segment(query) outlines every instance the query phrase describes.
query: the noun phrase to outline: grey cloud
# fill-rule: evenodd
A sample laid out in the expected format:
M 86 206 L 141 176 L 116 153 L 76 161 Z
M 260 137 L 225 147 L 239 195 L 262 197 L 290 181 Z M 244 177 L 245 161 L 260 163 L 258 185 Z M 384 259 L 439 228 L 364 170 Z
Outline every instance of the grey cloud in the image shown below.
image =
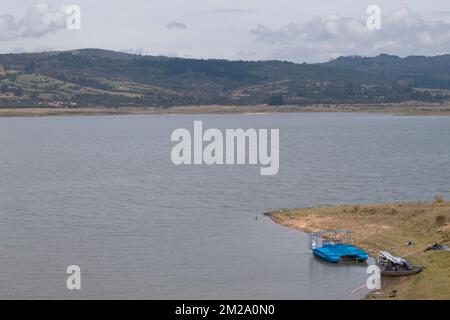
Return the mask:
M 450 11 L 446 10 L 441 10 L 443 11 L 435 11 L 434 13 L 435 15 L 448 16 L 450 15 Z
M 12 51 L 12 53 L 18 54 L 23 53 L 25 53 L 26 52 L 25 48 L 19 47 L 15 47 Z
M 50 52 L 54 50 L 53 48 L 45 46 L 39 46 L 35 48 L 34 51 L 35 52 Z
M 186 24 L 179 22 L 175 21 L 173 21 L 169 23 L 168 24 L 166 28 L 169 29 L 179 29 L 183 30 L 187 29 L 187 28 Z
M 343 55 L 375 55 L 383 52 L 402 56 L 412 54 L 431 54 L 448 53 L 450 49 L 450 24 L 440 21 L 426 21 L 417 13 L 407 8 L 403 8 L 390 13 L 387 17 L 382 17 L 382 30 L 369 30 L 366 26 L 366 21 L 332 15 L 325 18 L 317 17 L 311 19 L 304 23 L 291 23 L 275 30 L 270 29 L 263 25 L 259 25 L 250 31 L 257 40 L 269 46 L 271 52 L 267 55 L 283 59 L 298 61 L 304 60 L 313 61 L 324 61 Z
M 41 4 L 36 4 L 29 8 L 25 16 L 18 20 L 14 17 L 10 15 L 4 15 L 0 16 L 0 41 L 6 41 L 21 38 L 37 38 L 66 27 L 66 23 L 68 16 L 65 10 L 65 7 L 61 7 L 40 3 Z
M 245 60 L 249 60 L 253 59 L 256 55 L 256 53 L 252 51 L 251 52 L 243 51 L 238 51 L 236 54 L 237 58 Z
M 0 41 L 4 41 L 16 38 L 17 34 L 17 25 L 14 17 L 9 15 L 3 15 L 1 16 L 0 17 Z
M 224 14 L 248 14 L 256 12 L 254 11 L 256 10 L 248 9 L 229 8 L 224 8 L 226 9 L 222 9 L 208 10 L 204 11 L 205 13 Z

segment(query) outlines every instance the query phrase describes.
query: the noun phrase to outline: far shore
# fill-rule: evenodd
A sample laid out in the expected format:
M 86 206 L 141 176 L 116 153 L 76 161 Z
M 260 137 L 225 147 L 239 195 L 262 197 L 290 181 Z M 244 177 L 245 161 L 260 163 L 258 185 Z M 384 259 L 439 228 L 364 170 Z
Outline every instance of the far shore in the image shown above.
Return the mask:
M 164 108 L 148 107 L 58 107 L 15 108 L 4 107 L 0 108 L 0 117 L 31 117 L 54 116 L 87 116 L 91 115 L 95 116 L 104 115 L 176 115 L 180 114 L 187 115 L 214 114 L 258 114 L 281 113 L 308 112 L 348 112 L 382 114 L 405 115 L 433 115 L 435 116 L 450 115 L 450 103 L 440 104 L 431 104 L 412 102 L 407 103 L 389 104 L 322 104 L 305 106 L 289 105 L 279 106 L 261 105 L 249 106 L 227 105 L 180 106 Z
M 397 299 L 450 299 L 450 251 L 423 251 L 429 246 L 435 243 L 450 244 L 450 203 L 439 197 L 433 202 L 423 202 L 349 205 L 345 206 L 328 206 L 299 209 L 287 209 L 266 213 L 273 221 L 281 225 L 304 232 L 308 232 L 338 229 L 346 229 L 352 231 L 353 244 L 365 250 L 372 256 L 377 256 L 379 250 L 386 250 L 395 255 L 405 257 L 417 265 L 425 265 L 426 269 L 419 274 L 407 277 L 391 278 L 384 284 L 383 291 L 398 290 Z

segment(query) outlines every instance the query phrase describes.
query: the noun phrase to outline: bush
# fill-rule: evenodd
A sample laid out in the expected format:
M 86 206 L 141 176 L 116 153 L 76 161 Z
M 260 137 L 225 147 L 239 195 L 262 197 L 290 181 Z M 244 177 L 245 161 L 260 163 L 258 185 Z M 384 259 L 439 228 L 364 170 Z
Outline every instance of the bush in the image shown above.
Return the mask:
M 440 215 L 436 217 L 436 224 L 439 225 L 443 225 L 445 224 L 447 219 L 446 218 L 444 215 Z
M 444 199 L 442 195 L 440 194 L 439 194 L 435 196 L 435 202 L 438 203 L 443 203 L 444 201 Z
M 269 102 L 268 104 L 272 106 L 277 106 L 284 105 L 284 100 L 282 95 L 278 94 L 274 95 L 272 95 L 269 100 Z

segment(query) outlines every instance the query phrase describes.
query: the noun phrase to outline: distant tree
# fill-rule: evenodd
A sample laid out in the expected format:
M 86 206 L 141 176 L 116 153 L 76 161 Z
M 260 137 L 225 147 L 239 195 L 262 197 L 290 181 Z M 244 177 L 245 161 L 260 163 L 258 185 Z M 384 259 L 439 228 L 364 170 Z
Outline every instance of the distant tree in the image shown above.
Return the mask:
M 29 74 L 33 73 L 35 69 L 36 64 L 34 62 L 30 62 L 26 64 L 24 68 L 25 72 Z
M 67 82 L 68 80 L 67 78 L 64 74 L 60 74 L 56 76 L 56 78 L 64 82 Z
M 12 89 L 12 91 L 16 97 L 21 97 L 23 95 L 23 91 L 20 87 L 16 87 Z
M 284 100 L 282 95 L 280 94 L 274 94 L 273 96 L 272 94 L 269 100 L 269 105 L 284 105 Z
M 397 95 L 404 94 L 412 93 L 413 91 L 412 87 L 408 85 L 397 84 L 393 84 L 395 85 L 392 85 L 390 90 L 391 94 Z
M 39 98 L 39 94 L 35 91 L 33 91 L 30 96 L 31 98 L 31 99 L 35 100 Z

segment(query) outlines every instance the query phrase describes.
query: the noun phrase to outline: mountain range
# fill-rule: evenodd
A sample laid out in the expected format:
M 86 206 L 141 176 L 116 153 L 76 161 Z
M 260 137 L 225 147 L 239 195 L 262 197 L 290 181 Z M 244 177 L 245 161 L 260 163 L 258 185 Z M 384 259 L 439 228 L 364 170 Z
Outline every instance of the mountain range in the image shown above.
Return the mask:
M 209 60 L 136 55 L 99 49 L 83 49 L 59 52 L 0 54 L 0 107 L 28 107 L 39 106 L 90 107 L 166 107 L 182 105 L 205 105 L 210 104 L 233 105 L 255 105 L 259 104 L 280 105 L 284 104 L 295 105 L 349 103 L 394 103 L 406 101 L 438 102 L 450 99 L 450 54 L 432 57 L 418 56 L 400 57 L 384 54 L 374 57 L 351 56 L 338 58 L 329 62 L 314 64 L 299 64 L 283 61 L 234 61 L 213 59 Z

